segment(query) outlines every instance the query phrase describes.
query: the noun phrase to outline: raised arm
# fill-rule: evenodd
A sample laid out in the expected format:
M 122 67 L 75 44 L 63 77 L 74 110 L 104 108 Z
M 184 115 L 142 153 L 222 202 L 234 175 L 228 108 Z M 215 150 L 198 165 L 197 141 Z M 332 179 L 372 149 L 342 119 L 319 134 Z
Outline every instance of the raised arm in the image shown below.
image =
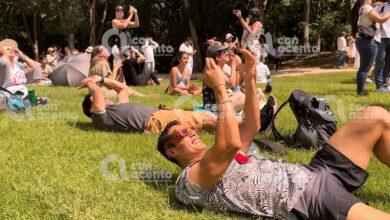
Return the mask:
M 105 87 L 109 88 L 107 89 L 112 89 L 117 92 L 117 99 L 118 103 L 128 103 L 129 101 L 129 91 L 127 85 L 116 80 L 115 79 L 105 78 L 103 83 Z
M 212 148 L 208 150 L 199 163 L 194 164 L 190 171 L 190 180 L 205 189 L 212 187 L 222 176 L 226 171 L 238 150 L 240 149 L 241 144 L 238 125 L 233 104 L 229 100 L 226 90 L 224 78 L 224 74 L 219 66 L 216 65 L 213 59 L 206 58 L 206 66 L 204 76 L 204 81 L 209 88 L 213 88 L 216 96 L 216 100 L 219 107 L 216 132 L 215 136 L 216 138 L 215 144 Z
M 30 67 L 34 69 L 35 69 L 35 68 L 38 63 L 30 58 L 21 51 L 17 49 L 16 48 L 16 52 L 19 53 L 19 58 L 20 58 L 25 61 L 28 65 Z
M 381 24 L 387 21 L 390 17 L 390 13 L 386 13 L 383 15 L 382 16 L 378 14 L 375 10 L 372 10 L 372 11 L 368 13 L 368 16 L 373 20 L 376 22 Z
M 124 29 L 128 28 L 131 22 L 132 18 L 134 15 L 133 10 L 134 12 L 134 8 L 132 6 L 129 10 L 130 15 L 129 16 L 124 22 L 119 21 L 121 20 L 115 19 L 112 21 L 113 28 Z
M 133 12 L 135 17 L 135 21 L 134 22 L 130 22 L 129 25 L 130 28 L 138 28 L 140 24 L 139 22 L 139 18 L 138 14 L 137 9 L 134 8 Z
M 235 14 L 238 18 L 241 24 L 244 28 L 246 30 L 250 33 L 253 33 L 262 28 L 262 24 L 260 22 L 256 22 L 252 27 L 250 26 L 249 26 L 248 22 L 246 22 L 242 16 L 241 11 L 238 10 Z
M 256 58 L 247 50 L 241 50 L 241 52 L 245 57 L 245 64 L 240 65 L 239 68 L 240 73 L 245 83 L 247 91 L 246 90 L 244 109 L 244 115 L 243 122 L 240 128 L 240 137 L 242 142 L 241 149 L 243 152 L 247 152 L 258 130 L 260 130 L 260 115 L 259 102 L 256 87 L 256 83 L 255 79 L 256 75 Z

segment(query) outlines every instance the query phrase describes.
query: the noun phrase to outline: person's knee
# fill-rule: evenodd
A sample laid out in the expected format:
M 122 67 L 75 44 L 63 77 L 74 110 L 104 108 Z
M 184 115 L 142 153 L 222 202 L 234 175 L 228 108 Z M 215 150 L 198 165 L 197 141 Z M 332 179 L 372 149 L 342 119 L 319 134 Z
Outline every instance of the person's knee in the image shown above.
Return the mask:
M 386 125 L 389 121 L 389 112 L 385 109 L 381 107 L 377 106 L 371 106 L 363 110 L 359 113 L 357 118 L 361 120 L 370 121 L 382 124 L 382 125 Z

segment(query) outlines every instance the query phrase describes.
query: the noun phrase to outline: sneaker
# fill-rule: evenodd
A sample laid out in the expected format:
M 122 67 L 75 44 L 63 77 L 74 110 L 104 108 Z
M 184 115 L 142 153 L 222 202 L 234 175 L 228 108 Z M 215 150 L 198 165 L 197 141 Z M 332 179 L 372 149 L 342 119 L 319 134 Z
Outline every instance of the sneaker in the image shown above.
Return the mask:
M 381 93 L 385 93 L 390 94 L 390 90 L 386 87 L 382 87 L 378 89 L 377 92 Z
M 373 83 L 373 81 L 369 78 L 367 78 L 366 81 L 366 83 Z
M 358 93 L 357 96 L 362 97 L 370 96 L 369 95 L 369 93 L 365 91 L 364 92 Z
M 260 111 L 261 125 L 261 130 L 260 128 L 259 132 L 265 132 L 265 135 L 268 136 L 268 134 L 272 129 L 271 123 L 275 113 L 276 113 L 277 109 L 277 102 L 275 97 L 274 96 L 270 96 L 266 104 Z

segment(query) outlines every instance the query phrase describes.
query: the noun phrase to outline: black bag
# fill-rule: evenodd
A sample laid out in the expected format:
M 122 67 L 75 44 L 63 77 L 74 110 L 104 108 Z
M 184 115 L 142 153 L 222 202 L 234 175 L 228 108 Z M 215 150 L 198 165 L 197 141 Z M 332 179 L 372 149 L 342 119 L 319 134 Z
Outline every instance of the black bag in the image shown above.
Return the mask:
M 360 26 L 359 24 L 358 29 L 358 35 L 363 38 L 369 39 L 373 39 L 376 33 L 376 28 L 375 23 L 371 26 L 366 27 L 364 26 Z
M 294 90 L 287 101 L 283 103 L 275 114 L 272 120 L 272 130 L 275 137 L 278 141 L 282 141 L 286 144 L 293 145 L 298 145 L 305 148 L 310 149 L 323 147 L 326 142 L 337 130 L 337 120 L 334 114 L 331 110 L 326 100 L 310 95 L 300 90 Z M 275 126 L 275 118 L 288 102 L 298 122 L 298 126 L 289 143 L 288 138 L 283 138 L 281 134 L 277 130 Z

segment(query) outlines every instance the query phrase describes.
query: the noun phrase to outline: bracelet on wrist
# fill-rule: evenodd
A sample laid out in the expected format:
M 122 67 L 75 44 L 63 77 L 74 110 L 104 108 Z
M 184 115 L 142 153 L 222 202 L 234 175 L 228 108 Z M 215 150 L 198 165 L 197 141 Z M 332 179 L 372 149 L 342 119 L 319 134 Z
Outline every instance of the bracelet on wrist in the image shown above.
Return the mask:
M 217 87 L 221 86 L 225 86 L 226 88 L 226 84 L 222 83 L 221 84 L 217 84 L 214 88 L 214 91 Z

